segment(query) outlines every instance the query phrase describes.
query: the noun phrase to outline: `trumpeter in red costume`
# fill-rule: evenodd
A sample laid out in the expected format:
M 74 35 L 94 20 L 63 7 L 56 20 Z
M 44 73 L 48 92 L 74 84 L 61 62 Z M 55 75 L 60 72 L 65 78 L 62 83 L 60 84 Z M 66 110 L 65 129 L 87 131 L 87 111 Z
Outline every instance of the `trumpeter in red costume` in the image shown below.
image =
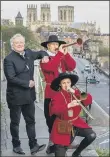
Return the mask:
M 74 137 L 74 133 L 78 136 L 84 137 L 84 138 L 79 145 L 72 155 L 72 157 L 76 157 L 81 156 L 81 154 L 82 150 L 83 150 L 95 140 L 96 136 L 96 134 L 88 124 L 80 117 L 80 113 L 82 108 L 79 104 L 78 102 L 79 98 L 85 107 L 86 106 L 90 104 L 92 104 L 92 97 L 89 93 L 87 94 L 85 99 L 80 99 L 81 97 L 81 92 L 77 89 L 70 88 L 73 87 L 75 85 L 78 80 L 78 76 L 73 74 L 61 73 L 57 78 L 53 80 L 51 84 L 51 88 L 56 91 L 57 91 L 57 93 L 53 98 L 51 104 L 51 114 L 54 115 L 52 114 L 56 115 L 56 118 L 54 122 L 50 137 L 52 141 L 55 145 L 55 157 L 64 156 L 67 150 L 68 144 L 69 146 L 71 142 L 71 138 L 72 134 Z M 76 100 L 74 97 L 75 95 L 77 98 Z M 72 89 L 72 94 L 71 92 Z M 69 92 L 68 90 L 69 88 Z
M 76 62 L 75 61 L 70 55 L 67 51 L 67 48 L 63 48 L 63 46 L 67 43 L 64 41 L 60 41 L 56 35 L 50 35 L 48 39 L 48 41 L 41 43 L 42 46 L 47 49 L 46 52 L 47 50 L 48 57 L 45 57 L 45 61 L 42 60 L 40 63 L 41 69 L 45 78 L 46 85 L 45 92 L 44 109 L 44 114 L 46 119 L 46 123 L 48 127 L 49 133 L 51 133 L 52 126 L 55 118 L 56 116 L 54 115 L 50 117 L 49 112 L 49 106 L 51 99 L 56 93 L 56 91 L 52 90 L 50 87 L 51 82 L 57 77 L 58 77 L 59 73 L 68 71 L 72 71 L 74 70 L 76 66 Z M 47 149 L 47 153 L 49 153 L 49 149 Z M 51 143 L 48 144 L 51 145 Z M 47 62 L 46 60 L 47 58 Z

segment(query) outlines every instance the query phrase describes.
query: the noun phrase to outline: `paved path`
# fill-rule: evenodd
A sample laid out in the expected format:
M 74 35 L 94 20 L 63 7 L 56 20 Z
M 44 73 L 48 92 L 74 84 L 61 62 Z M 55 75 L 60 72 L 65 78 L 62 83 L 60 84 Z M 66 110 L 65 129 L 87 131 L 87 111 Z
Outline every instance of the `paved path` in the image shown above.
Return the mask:
M 1 156 L 19 156 L 12 152 L 12 150 L 11 137 L 9 129 L 10 121 L 9 114 L 9 110 L 7 106 L 5 96 L 6 82 L 2 82 L 1 84 L 2 90 L 2 104 L 3 102 L 2 111 L 2 122 L 1 135 L 2 139 L 1 142 L 2 152 Z M 43 111 L 42 109 L 43 108 L 43 104 L 37 104 L 36 102 L 36 131 L 38 142 L 39 144 L 43 144 L 43 143 L 47 144 L 48 142 L 48 130 L 46 125 L 44 116 Z M 21 145 L 24 150 L 26 154 L 26 156 L 31 156 L 28 144 L 28 140 L 25 128 L 25 123 L 23 118 L 21 115 L 20 128 L 20 135 Z M 86 150 L 82 152 L 82 156 L 97 156 L 97 154 L 94 149 L 93 145 L 90 145 L 90 146 L 86 148 Z M 47 156 L 44 149 L 44 151 L 37 153 L 36 156 Z M 82 138 L 76 137 L 75 140 L 76 143 L 80 143 L 78 142 L 81 141 Z M 70 150 L 67 152 L 67 156 L 71 156 L 71 155 L 74 150 Z M 42 108 L 41 107 L 42 105 Z

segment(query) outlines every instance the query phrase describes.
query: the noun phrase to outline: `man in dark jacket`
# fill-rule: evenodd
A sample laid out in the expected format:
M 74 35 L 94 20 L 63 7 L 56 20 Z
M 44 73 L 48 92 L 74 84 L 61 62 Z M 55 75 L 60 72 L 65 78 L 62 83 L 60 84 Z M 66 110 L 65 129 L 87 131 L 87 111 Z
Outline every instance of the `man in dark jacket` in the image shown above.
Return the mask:
M 37 142 L 36 136 L 35 125 L 35 107 L 34 102 L 36 98 L 35 93 L 35 85 L 33 76 L 34 70 L 34 60 L 38 59 L 42 59 L 43 57 L 47 55 L 45 51 L 40 51 L 36 52 L 32 51 L 29 49 L 25 50 L 24 48 L 25 44 L 25 38 L 20 34 L 16 34 L 11 38 L 10 42 L 12 50 L 12 51 L 4 60 L 4 71 L 7 81 L 7 86 L 6 97 L 9 109 L 10 109 L 10 130 L 12 137 L 13 151 L 16 153 L 21 154 L 25 154 L 22 149 L 20 145 L 19 134 L 19 127 L 21 112 L 22 112 L 24 119 L 26 123 L 26 129 L 29 140 L 29 143 L 31 154 L 34 154 L 44 149 L 46 145 L 43 145 L 39 146 Z

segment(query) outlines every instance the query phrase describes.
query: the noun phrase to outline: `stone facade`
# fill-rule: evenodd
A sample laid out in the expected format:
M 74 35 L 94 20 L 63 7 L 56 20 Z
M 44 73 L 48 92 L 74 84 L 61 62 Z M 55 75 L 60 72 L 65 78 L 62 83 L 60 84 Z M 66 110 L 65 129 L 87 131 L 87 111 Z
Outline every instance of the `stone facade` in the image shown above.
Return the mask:
M 14 24 L 11 19 L 1 19 L 1 25 L 6 26 L 14 26 Z
M 15 18 L 15 25 L 18 26 L 23 26 L 23 18 L 20 12 L 18 12 L 17 16 Z
M 58 6 L 58 20 L 59 22 L 68 23 L 69 25 L 73 23 L 74 21 L 74 6 L 70 6 L 66 5 L 67 6 Z
M 40 7 L 40 20 L 38 20 L 37 11 L 38 11 L 37 9 L 37 5 L 31 4 L 29 5 L 27 5 L 27 27 L 31 30 L 35 32 L 36 32 L 39 27 L 43 26 L 48 27 L 49 25 L 52 29 L 53 27 L 53 32 L 54 30 L 61 31 L 65 31 L 65 27 L 66 28 L 71 25 L 74 21 L 74 6 L 58 6 L 58 21 L 54 22 L 51 21 L 51 11 L 50 4 L 41 4 Z
M 29 28 L 31 24 L 32 25 L 33 22 L 34 24 L 37 20 L 37 5 L 30 4 L 32 5 L 27 5 L 27 25 Z
M 109 56 L 101 56 L 103 57 L 98 57 L 98 61 L 101 67 L 101 68 L 108 69 L 109 69 Z
M 50 5 L 48 4 L 42 4 L 41 7 L 41 14 L 40 18 L 42 22 L 45 22 L 50 23 L 51 19 Z
M 94 34 L 94 37 L 97 41 L 97 39 L 102 41 L 104 47 L 109 48 L 110 41 L 109 43 L 110 39 L 110 34 L 100 34 L 96 33 L 98 34 Z
M 93 23 L 92 21 L 90 22 L 86 21 L 88 22 L 76 22 L 72 23 L 71 27 L 77 29 L 81 30 L 82 31 L 86 31 L 90 33 L 88 34 L 92 34 L 98 31 L 96 28 L 96 22 L 94 21 Z

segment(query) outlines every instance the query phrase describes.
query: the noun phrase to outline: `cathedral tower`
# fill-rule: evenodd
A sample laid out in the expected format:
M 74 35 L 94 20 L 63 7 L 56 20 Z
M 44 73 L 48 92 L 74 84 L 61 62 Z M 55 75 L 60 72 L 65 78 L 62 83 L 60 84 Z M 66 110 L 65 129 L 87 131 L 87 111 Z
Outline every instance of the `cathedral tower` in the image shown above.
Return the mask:
M 37 21 L 37 5 L 32 4 L 28 4 L 30 5 L 27 5 L 27 26 L 28 26 L 33 23 Z
M 51 22 L 51 18 L 50 5 L 48 4 L 41 4 L 41 13 L 40 18 L 42 22 Z
M 58 21 L 60 22 L 67 23 L 68 22 L 70 24 L 74 22 L 74 6 L 70 6 L 66 5 L 67 6 L 58 6 Z
M 18 26 L 23 26 L 23 17 L 22 17 L 20 12 L 18 12 L 17 16 L 15 18 L 15 25 Z

